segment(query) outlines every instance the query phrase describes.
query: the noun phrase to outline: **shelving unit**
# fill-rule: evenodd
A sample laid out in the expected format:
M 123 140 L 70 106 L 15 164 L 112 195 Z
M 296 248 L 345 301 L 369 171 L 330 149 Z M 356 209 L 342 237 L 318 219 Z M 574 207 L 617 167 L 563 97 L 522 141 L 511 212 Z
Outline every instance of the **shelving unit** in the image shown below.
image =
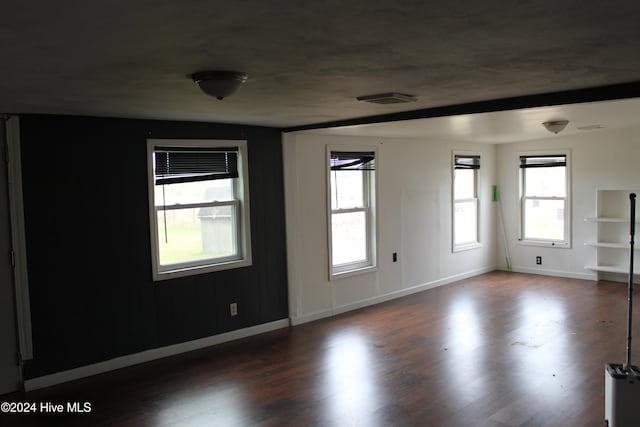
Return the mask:
M 595 241 L 586 241 L 585 245 L 595 248 L 595 264 L 586 265 L 585 268 L 596 272 L 598 280 L 604 279 L 624 281 L 629 271 L 629 255 L 628 251 L 629 245 L 629 194 L 634 192 L 638 195 L 638 190 L 608 189 L 597 190 L 596 199 L 596 216 L 585 218 L 587 222 L 594 223 L 597 228 Z M 640 274 L 640 266 L 634 264 L 634 274 Z M 605 278 L 601 273 L 607 274 Z M 638 246 L 634 250 L 640 250 Z

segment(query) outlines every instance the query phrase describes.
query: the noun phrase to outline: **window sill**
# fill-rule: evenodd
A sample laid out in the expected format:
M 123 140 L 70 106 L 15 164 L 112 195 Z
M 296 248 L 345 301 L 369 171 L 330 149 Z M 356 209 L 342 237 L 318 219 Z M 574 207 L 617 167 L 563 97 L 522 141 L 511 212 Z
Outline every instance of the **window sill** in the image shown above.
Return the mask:
M 241 260 L 237 260 L 202 266 L 188 267 L 172 270 L 162 272 L 154 271 L 153 274 L 153 280 L 154 282 L 167 280 L 175 278 L 209 273 L 214 272 L 251 266 L 252 264 L 251 259 L 243 259 Z
M 452 251 L 453 253 L 462 252 L 475 249 L 482 248 L 483 245 L 480 243 L 470 243 L 468 244 L 464 244 L 456 246 L 453 247 Z
M 342 279 L 368 273 L 372 273 L 377 271 L 377 266 L 369 266 L 365 267 L 347 271 L 336 273 L 331 273 L 329 277 L 330 281 Z
M 567 242 L 554 242 L 546 241 L 524 240 L 518 240 L 518 245 L 529 246 L 534 246 L 551 248 L 566 249 L 571 249 L 571 244 Z

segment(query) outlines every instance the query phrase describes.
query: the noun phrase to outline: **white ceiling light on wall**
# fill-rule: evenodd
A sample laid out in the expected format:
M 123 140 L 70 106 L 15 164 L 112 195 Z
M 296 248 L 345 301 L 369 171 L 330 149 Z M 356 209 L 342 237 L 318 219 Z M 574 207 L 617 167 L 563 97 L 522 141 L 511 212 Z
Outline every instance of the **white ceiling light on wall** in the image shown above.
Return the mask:
M 233 94 L 242 83 L 246 82 L 248 77 L 245 73 L 234 71 L 201 71 L 190 75 L 193 80 L 205 94 L 209 95 L 221 100 Z
M 552 121 L 547 121 L 541 124 L 548 130 L 548 131 L 557 134 L 565 129 L 569 122 L 568 120 L 554 120 Z

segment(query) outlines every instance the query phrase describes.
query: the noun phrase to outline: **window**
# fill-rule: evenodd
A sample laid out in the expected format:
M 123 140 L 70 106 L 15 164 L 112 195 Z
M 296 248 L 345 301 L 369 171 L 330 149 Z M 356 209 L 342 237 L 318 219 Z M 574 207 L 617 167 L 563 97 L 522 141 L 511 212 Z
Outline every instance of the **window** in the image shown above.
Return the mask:
M 349 272 L 367 270 L 375 267 L 375 159 L 376 155 L 375 150 L 361 151 L 335 151 L 328 149 L 329 153 L 328 172 L 329 235 L 330 271 L 332 277 Z
M 480 168 L 480 156 L 476 155 L 454 154 L 453 181 L 453 207 L 453 252 L 472 248 L 479 247 L 478 228 L 478 206 L 477 185 L 478 171 Z
M 548 155 L 520 155 L 520 240 L 524 243 L 566 247 L 570 245 L 569 202 L 569 192 L 568 153 Z
M 251 265 L 247 167 L 246 141 L 162 140 L 148 140 L 150 213 L 153 273 L 154 281 L 169 278 Z

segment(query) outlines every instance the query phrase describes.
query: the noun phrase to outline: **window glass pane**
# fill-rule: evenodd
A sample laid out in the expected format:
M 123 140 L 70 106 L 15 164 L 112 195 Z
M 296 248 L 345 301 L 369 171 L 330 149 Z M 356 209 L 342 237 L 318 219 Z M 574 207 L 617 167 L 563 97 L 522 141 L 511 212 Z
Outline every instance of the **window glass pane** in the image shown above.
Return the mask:
M 454 224 L 454 244 L 457 245 L 477 242 L 477 204 L 476 199 L 472 201 L 455 203 Z
M 233 256 L 237 254 L 235 239 L 235 206 L 218 206 L 201 208 L 185 209 L 160 210 L 157 214 L 158 228 L 158 240 L 160 264 L 165 265 L 176 263 L 196 261 L 208 259 Z
M 525 200 L 524 225 L 524 238 L 529 239 L 539 239 L 561 241 L 565 240 L 564 214 L 565 200 L 538 200 L 540 199 L 530 200 Z
M 332 262 L 333 266 L 367 260 L 367 245 L 366 216 L 366 212 L 352 212 L 348 213 L 340 213 L 332 214 Z
M 470 199 L 476 197 L 475 190 L 475 177 L 476 171 L 472 169 L 458 169 L 454 171 L 454 199 L 458 200 L 463 199 Z
M 183 204 L 198 203 L 216 201 L 229 201 L 234 199 L 233 184 L 233 178 L 225 179 L 195 182 L 179 183 L 163 185 L 155 185 L 155 202 L 156 206 L 168 206 L 176 204 Z
M 523 169 L 525 176 L 525 184 L 524 195 L 528 197 L 566 197 L 566 167 L 561 167 L 549 167 L 527 168 Z
M 363 185 L 364 175 L 363 171 L 350 170 L 342 171 L 339 170 L 330 172 L 331 182 L 331 209 L 346 209 L 364 206 L 364 189 Z

